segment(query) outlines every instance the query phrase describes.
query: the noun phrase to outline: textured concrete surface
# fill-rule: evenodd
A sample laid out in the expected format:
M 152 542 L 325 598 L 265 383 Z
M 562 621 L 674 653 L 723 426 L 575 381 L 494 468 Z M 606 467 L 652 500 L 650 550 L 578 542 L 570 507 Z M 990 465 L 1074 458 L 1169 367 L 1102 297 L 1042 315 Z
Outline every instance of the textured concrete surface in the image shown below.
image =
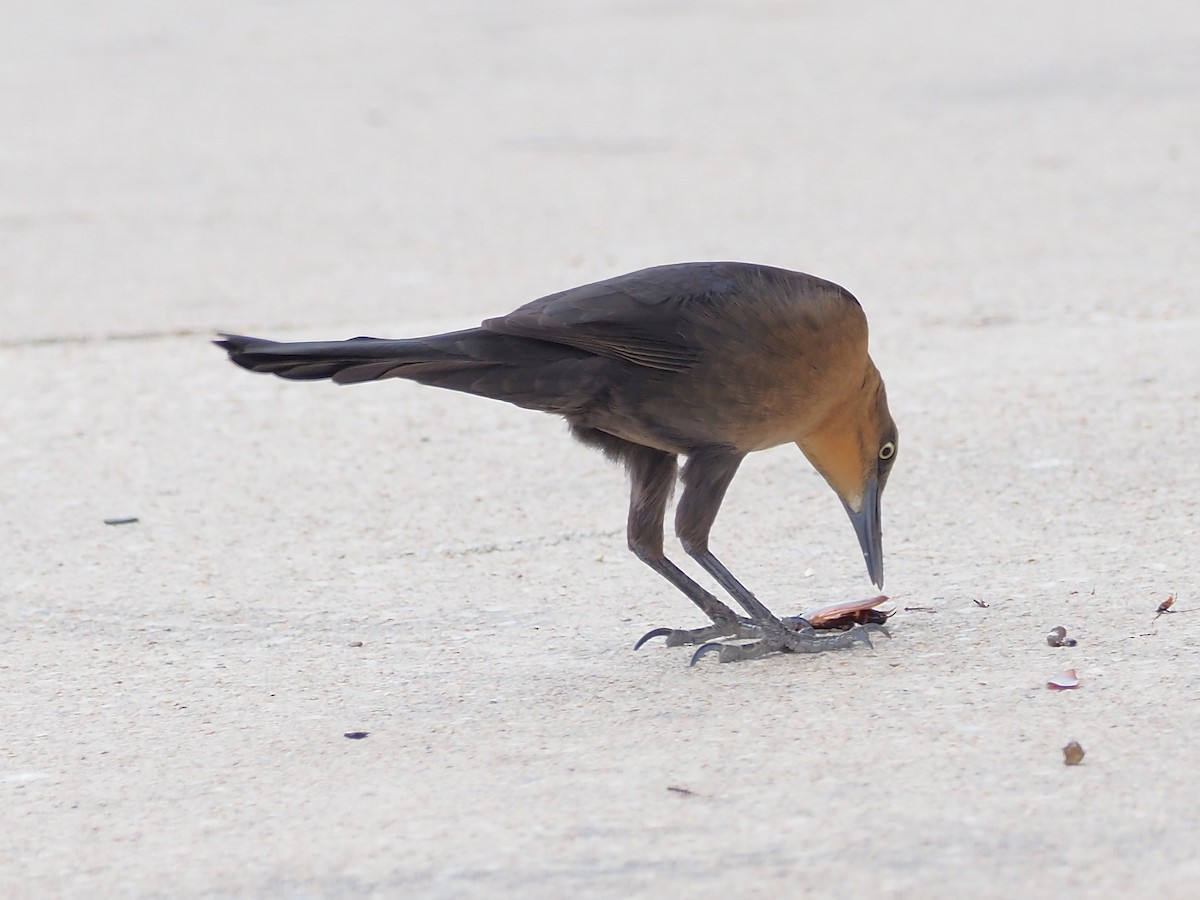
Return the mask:
M 1191 3 L 708 2 L 150 3 L 11 4 L 0 32 L 0 536 L 0 893 L 6 896 L 1190 896 L 1200 871 L 1194 754 L 1200 709 L 1200 591 L 1196 570 L 1200 484 L 1200 15 Z M 398 382 L 352 388 L 290 384 L 237 371 L 205 342 L 216 327 L 284 338 L 406 334 L 469 324 L 550 291 L 654 263 L 707 258 L 747 259 L 802 269 L 847 285 L 863 301 L 903 442 L 883 509 L 894 638 L 871 650 L 688 669 L 686 650 L 630 646 L 649 626 L 700 624 L 691 606 L 625 552 L 623 476 L 548 417 Z M 713 538 L 717 553 L 780 613 L 870 592 L 851 527 L 831 493 L 792 448 L 756 455 L 736 480 Z M 1079 671 L 1079 690 L 1051 693 L 1044 681 L 1067 666 Z M 1080 642 L 1055 651 L 1043 634 L 1060 623 Z M 1068 769 L 1059 748 L 1075 738 L 1088 754 Z M 1169 592 L 1181 613 L 1153 617 Z

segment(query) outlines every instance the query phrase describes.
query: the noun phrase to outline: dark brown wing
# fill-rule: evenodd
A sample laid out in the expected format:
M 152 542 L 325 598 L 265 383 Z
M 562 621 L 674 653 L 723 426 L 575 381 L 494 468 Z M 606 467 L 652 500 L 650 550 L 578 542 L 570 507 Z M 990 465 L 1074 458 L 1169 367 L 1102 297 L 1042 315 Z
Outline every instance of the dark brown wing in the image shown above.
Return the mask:
M 703 306 L 709 312 L 717 312 L 722 304 L 745 302 L 755 294 L 749 288 L 768 283 L 778 286 L 801 279 L 823 284 L 819 279 L 785 270 L 736 262 L 702 262 L 653 267 L 536 299 L 503 317 L 486 320 L 482 327 L 493 332 L 548 341 L 574 347 L 591 353 L 665 371 L 683 371 L 695 363 L 705 350 L 696 340 L 692 324 Z

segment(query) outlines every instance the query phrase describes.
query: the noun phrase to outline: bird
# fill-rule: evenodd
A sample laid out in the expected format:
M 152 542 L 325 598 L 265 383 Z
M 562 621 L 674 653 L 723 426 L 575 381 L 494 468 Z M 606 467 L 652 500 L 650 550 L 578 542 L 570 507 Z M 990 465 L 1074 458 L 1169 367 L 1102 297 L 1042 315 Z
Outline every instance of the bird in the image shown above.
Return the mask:
M 881 497 L 898 452 L 898 432 L 888 406 L 884 382 L 869 354 L 867 318 L 858 300 L 842 286 L 802 272 L 746 262 L 693 262 L 655 266 L 551 294 L 466 330 L 402 339 L 359 337 L 341 341 L 281 342 L 223 332 L 215 342 L 241 368 L 294 380 L 331 380 L 339 385 L 401 378 L 563 416 L 575 438 L 624 466 L 631 486 L 626 538 L 632 554 L 690 599 L 710 623 L 691 629 L 656 628 L 634 645 L 662 636 L 668 646 L 699 645 L 691 662 L 714 652 L 721 662 L 755 659 L 780 651 L 815 652 L 870 642 L 870 623 L 832 634 L 816 632 L 802 617 L 778 618 L 711 552 L 709 535 L 730 484 L 747 454 L 793 442 L 840 500 L 853 525 L 871 582 L 883 587 Z M 683 486 L 675 511 L 675 532 L 683 550 L 742 608 L 740 615 L 678 567 L 664 552 L 664 516 L 678 481 Z

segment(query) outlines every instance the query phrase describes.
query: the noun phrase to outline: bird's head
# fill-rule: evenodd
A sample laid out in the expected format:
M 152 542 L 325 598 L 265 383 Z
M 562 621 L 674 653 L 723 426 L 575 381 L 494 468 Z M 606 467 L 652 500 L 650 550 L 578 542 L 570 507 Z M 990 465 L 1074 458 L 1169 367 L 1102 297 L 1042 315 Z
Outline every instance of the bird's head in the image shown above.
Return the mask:
M 883 559 L 881 529 L 881 497 L 898 450 L 898 431 L 889 411 L 883 381 L 874 367 L 869 361 L 863 382 L 835 407 L 820 426 L 796 444 L 839 496 L 853 524 L 860 543 L 870 578 L 880 588 L 883 584 Z

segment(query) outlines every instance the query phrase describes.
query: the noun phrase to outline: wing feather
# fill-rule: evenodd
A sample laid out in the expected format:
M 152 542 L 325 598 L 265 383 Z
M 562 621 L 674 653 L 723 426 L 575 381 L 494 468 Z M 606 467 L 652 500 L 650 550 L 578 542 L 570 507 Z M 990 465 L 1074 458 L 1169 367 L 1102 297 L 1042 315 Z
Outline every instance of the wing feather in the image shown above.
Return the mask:
M 713 301 L 736 290 L 743 270 L 763 268 L 739 263 L 691 263 L 651 268 L 546 296 L 525 305 L 507 315 L 485 321 L 482 326 L 490 331 L 563 344 L 605 357 L 623 360 L 643 367 L 674 372 L 686 370 L 700 358 L 703 349 L 689 335 L 682 309 Z

